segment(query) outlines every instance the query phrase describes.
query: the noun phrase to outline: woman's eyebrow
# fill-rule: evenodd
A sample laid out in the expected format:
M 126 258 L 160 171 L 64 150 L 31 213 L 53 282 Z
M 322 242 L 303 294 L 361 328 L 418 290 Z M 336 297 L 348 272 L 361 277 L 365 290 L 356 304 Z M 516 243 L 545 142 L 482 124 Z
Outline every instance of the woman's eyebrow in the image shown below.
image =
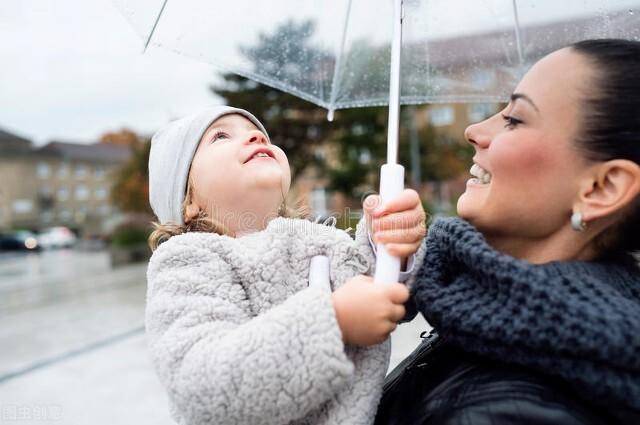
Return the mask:
M 521 99 L 529 103 L 535 110 L 535 111 L 539 113 L 539 110 L 535 104 L 530 97 L 522 93 L 513 93 L 510 98 L 512 102 L 517 101 L 515 100 Z

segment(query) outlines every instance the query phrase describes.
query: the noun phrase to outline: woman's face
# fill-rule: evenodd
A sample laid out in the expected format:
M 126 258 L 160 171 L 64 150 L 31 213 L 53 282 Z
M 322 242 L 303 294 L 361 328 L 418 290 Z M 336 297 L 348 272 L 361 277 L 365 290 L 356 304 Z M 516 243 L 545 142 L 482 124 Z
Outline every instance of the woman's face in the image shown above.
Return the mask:
M 487 236 L 539 239 L 547 237 L 567 225 L 578 195 L 578 180 L 588 165 L 574 142 L 580 128 L 579 110 L 582 90 L 588 90 L 591 69 L 584 58 L 568 49 L 562 49 L 547 56 L 534 65 L 518 85 L 509 104 L 499 113 L 482 122 L 469 126 L 465 132 L 465 139 L 475 147 L 474 165 L 470 172 L 477 177 L 468 180 L 465 193 L 458 200 L 457 208 L 460 216 L 470 221 Z
M 193 186 L 194 201 L 211 215 L 220 212 L 227 214 L 234 213 L 245 214 L 254 208 L 263 210 L 267 204 L 277 210 L 289 190 L 290 182 L 290 169 L 286 155 L 280 148 L 270 143 L 265 135 L 248 119 L 238 114 L 223 115 L 207 129 L 200 142 L 191 165 L 190 176 Z M 237 220 L 243 218 L 237 217 L 216 217 L 223 220 Z

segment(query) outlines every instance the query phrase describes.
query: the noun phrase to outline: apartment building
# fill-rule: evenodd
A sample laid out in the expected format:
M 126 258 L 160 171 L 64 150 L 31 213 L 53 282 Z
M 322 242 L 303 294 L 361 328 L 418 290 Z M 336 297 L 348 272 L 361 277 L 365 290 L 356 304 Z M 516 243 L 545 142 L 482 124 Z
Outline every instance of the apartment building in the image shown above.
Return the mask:
M 81 144 L 53 141 L 40 148 L 34 147 L 30 141 L 4 131 L 0 135 L 0 229 L 21 228 L 37 229 L 58 225 L 68 226 L 84 234 L 97 234 L 101 232 L 108 221 L 116 212 L 110 201 L 110 194 L 114 173 L 130 157 L 130 149 L 126 146 L 107 144 Z

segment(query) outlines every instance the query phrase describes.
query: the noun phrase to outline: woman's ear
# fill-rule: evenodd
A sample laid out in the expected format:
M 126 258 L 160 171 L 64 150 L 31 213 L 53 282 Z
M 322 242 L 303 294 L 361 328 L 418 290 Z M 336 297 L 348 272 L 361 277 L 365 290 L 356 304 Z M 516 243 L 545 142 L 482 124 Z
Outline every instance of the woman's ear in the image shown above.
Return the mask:
M 633 161 L 625 160 L 611 160 L 600 164 L 596 167 L 590 179 L 586 181 L 579 195 L 579 205 L 575 205 L 575 209 L 583 214 L 583 219 L 588 222 L 592 220 L 613 215 L 622 210 L 636 199 L 640 192 L 640 166 Z

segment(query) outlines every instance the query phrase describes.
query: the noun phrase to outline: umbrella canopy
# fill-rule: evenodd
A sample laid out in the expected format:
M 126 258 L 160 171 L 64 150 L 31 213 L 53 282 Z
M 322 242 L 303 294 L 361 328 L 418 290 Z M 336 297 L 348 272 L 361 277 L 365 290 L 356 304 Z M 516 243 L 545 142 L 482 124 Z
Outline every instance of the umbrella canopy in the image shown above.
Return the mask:
M 325 0 L 321 2 L 308 0 L 232 1 L 195 0 L 114 0 L 144 41 L 145 50 L 152 43 L 207 62 L 222 70 L 235 73 L 290 93 L 328 109 L 330 120 L 335 109 L 389 104 L 388 146 L 387 163 L 381 167 L 380 195 L 384 201 L 394 198 L 403 189 L 404 169 L 397 162 L 397 136 L 399 105 L 440 102 L 482 102 L 507 100 L 513 88 L 528 66 L 546 53 L 580 39 L 610 37 L 640 39 L 640 0 L 377 0 Z M 397 281 L 401 263 L 378 244 L 375 281 L 381 283 Z
M 209 63 L 222 70 L 235 73 L 296 95 L 331 111 L 335 109 L 388 104 L 393 1 L 347 0 L 271 0 L 267 2 L 251 0 L 220 1 L 208 0 L 115 0 L 116 4 L 145 43 L 164 47 Z M 640 40 L 640 0 L 404 0 L 404 11 L 400 103 L 405 104 L 444 102 L 489 102 L 506 100 L 525 70 L 535 61 L 551 51 L 581 39 L 612 37 Z

